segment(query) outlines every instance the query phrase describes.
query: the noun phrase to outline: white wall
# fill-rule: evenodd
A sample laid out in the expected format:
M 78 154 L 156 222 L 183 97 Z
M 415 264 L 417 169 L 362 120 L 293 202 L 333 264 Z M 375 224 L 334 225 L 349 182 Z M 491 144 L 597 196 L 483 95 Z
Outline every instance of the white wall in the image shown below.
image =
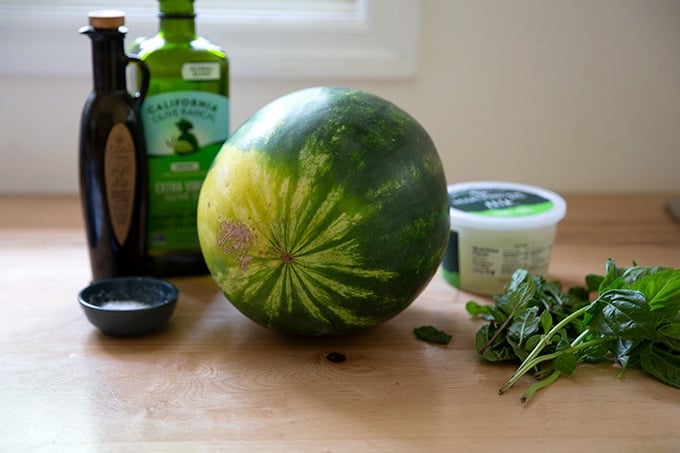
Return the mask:
M 406 80 L 232 80 L 232 126 L 237 126 L 260 106 L 282 94 L 308 85 L 354 85 L 388 98 L 414 115 L 428 129 L 441 153 L 450 182 L 478 179 L 503 179 L 540 185 L 564 192 L 680 191 L 680 1 L 672 0 L 467 0 L 424 0 L 423 11 L 421 65 L 417 77 Z M 74 77 L 0 77 L 0 192 L 77 192 L 77 141 L 80 110 L 91 85 L 90 76 Z

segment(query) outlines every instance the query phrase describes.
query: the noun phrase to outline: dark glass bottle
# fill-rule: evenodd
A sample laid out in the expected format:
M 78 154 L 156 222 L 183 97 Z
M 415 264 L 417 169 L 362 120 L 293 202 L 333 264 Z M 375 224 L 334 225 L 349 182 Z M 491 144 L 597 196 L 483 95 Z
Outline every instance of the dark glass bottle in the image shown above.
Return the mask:
M 209 168 L 229 133 L 229 63 L 226 53 L 220 47 L 197 34 L 193 0 L 159 0 L 159 31 L 154 37 L 137 39 L 131 48 L 149 68 L 150 76 L 148 95 L 142 104 L 142 117 L 148 157 L 149 179 L 148 269 L 151 274 L 161 276 L 203 274 L 209 272 L 201 254 L 196 224 L 196 215 L 199 191 Z
M 82 27 L 79 32 L 91 37 L 94 87 L 86 101 L 81 116 L 79 154 L 79 177 L 82 207 L 88 244 L 93 280 L 126 275 L 143 275 L 145 271 L 147 189 L 147 165 L 139 109 L 148 85 L 148 71 L 143 63 L 134 57 L 126 55 L 124 47 L 124 13 L 115 11 L 90 12 L 88 26 Z M 141 88 L 134 95 L 128 91 L 126 81 L 126 66 L 135 63 L 140 71 Z

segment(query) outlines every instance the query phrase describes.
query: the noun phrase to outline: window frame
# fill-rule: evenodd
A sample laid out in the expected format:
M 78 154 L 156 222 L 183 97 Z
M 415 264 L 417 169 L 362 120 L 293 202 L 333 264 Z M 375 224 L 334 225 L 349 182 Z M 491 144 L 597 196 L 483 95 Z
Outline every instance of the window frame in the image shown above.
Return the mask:
M 231 0 L 232 9 L 216 9 L 213 2 L 204 7 L 197 2 L 197 32 L 222 46 L 229 54 L 232 78 L 336 78 L 399 79 L 415 76 L 418 68 L 421 0 L 353 0 L 353 8 L 334 8 L 329 11 L 296 9 L 264 12 L 248 7 L 252 0 Z M 78 35 L 77 29 L 87 23 L 86 13 L 94 7 L 68 6 L 37 0 L 23 0 L 13 3 L 7 0 L 0 4 L 0 14 L 3 20 L 0 43 L 0 74 L 27 75 L 82 75 L 90 72 L 90 46 L 88 40 Z M 115 7 L 126 11 L 127 43 L 140 36 L 151 36 L 158 28 L 155 6 L 139 7 L 139 2 L 119 1 Z

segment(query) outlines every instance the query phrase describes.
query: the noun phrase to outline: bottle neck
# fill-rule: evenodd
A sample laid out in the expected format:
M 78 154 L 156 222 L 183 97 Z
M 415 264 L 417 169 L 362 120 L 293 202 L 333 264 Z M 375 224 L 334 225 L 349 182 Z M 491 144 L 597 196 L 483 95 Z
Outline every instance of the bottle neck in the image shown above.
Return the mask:
M 186 15 L 160 15 L 160 28 L 159 33 L 166 41 L 181 42 L 187 42 L 196 38 L 195 24 L 193 15 L 188 16 Z
M 124 33 L 116 30 L 93 30 L 89 33 L 92 40 L 92 54 L 94 87 L 96 91 L 112 91 L 127 90 L 126 83 L 126 74 L 127 58 L 124 48 Z
M 178 42 L 183 41 L 187 42 L 196 38 L 194 4 L 194 0 L 159 0 L 160 10 L 159 9 L 160 26 L 160 33 L 165 40 Z

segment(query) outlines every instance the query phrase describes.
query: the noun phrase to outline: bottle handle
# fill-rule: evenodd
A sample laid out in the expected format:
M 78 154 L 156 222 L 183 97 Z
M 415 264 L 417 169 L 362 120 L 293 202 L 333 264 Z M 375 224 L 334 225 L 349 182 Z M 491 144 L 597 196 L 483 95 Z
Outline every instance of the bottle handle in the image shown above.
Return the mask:
M 141 60 L 135 56 L 131 55 L 127 55 L 127 60 L 128 64 L 133 64 L 137 66 L 141 75 L 140 83 L 138 83 L 139 89 L 138 91 L 134 93 L 134 97 L 137 103 L 141 104 L 146 96 L 148 89 L 149 85 L 150 73 L 147 65 Z

